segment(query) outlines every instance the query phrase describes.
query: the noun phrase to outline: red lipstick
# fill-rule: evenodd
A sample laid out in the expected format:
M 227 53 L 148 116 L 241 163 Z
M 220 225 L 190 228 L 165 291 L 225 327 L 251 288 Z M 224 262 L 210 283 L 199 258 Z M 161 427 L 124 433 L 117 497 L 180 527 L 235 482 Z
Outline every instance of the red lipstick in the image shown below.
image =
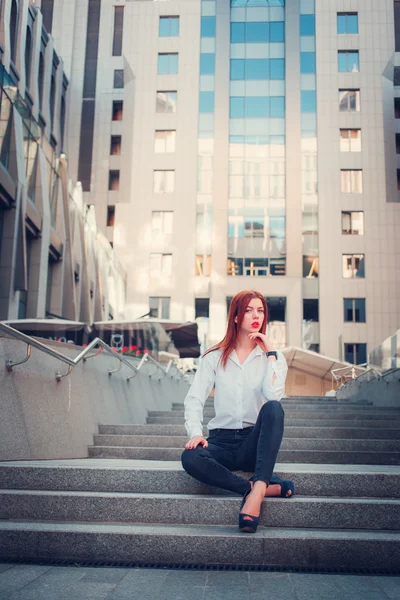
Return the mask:
M 252 325 L 252 327 L 257 328 L 255 327 L 259 327 L 259 323 L 257 322 L 253 322 Z

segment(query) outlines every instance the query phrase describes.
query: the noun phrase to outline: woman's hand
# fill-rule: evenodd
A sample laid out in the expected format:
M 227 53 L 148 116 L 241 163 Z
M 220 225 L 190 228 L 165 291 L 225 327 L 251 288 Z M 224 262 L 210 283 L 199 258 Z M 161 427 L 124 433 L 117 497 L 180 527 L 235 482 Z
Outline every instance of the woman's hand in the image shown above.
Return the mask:
M 200 443 L 204 448 L 208 448 L 208 443 L 206 439 L 202 436 L 198 435 L 193 437 L 186 443 L 185 448 L 188 449 L 195 449 Z
M 253 332 L 255 333 L 250 333 L 248 334 L 249 338 L 254 340 L 261 348 L 264 352 L 268 352 L 273 350 L 273 349 L 267 336 L 266 335 L 259 332 Z

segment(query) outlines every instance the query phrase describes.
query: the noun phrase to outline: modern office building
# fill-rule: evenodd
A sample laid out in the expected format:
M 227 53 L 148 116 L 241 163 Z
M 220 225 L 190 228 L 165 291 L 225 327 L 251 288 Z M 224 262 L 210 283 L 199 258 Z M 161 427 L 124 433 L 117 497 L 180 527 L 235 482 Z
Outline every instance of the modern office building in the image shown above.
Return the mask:
M 42 0 L 42 8 L 71 82 L 68 118 L 68 152 L 70 169 L 82 183 L 84 201 L 95 205 L 100 227 L 105 228 L 127 271 L 127 318 L 135 318 L 146 313 L 182 321 L 208 317 L 207 346 L 223 338 L 230 297 L 242 289 L 259 289 L 268 300 L 275 344 L 302 347 L 360 364 L 372 349 L 400 326 L 400 120 L 400 54 L 400 3 L 392 0 L 148 0 Z
M 0 207 L 0 320 L 55 317 L 86 322 L 124 316 L 126 277 L 125 271 L 114 256 L 114 252 L 104 234 L 97 228 L 95 207 L 84 204 L 81 184 L 69 178 L 66 131 L 70 73 L 66 74 L 64 64 L 43 21 L 43 15 L 36 4 L 27 0 L 2 0 L 0 4 Z

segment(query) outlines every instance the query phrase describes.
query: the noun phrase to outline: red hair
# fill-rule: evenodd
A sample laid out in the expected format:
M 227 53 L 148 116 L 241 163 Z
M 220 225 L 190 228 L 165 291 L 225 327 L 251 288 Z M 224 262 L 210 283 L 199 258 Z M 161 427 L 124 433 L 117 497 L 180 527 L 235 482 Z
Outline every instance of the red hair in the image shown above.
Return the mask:
M 222 354 L 221 359 L 223 368 L 225 368 L 229 355 L 235 347 L 239 330 L 249 303 L 252 299 L 257 298 L 261 300 L 264 308 L 264 319 L 259 332 L 265 334 L 268 320 L 268 308 L 264 297 L 260 292 L 253 290 L 246 290 L 240 292 L 233 297 L 230 306 L 228 316 L 227 330 L 225 336 L 222 341 L 208 349 L 202 356 L 202 358 L 207 354 L 218 349 L 222 349 Z M 237 323 L 234 321 L 237 316 Z

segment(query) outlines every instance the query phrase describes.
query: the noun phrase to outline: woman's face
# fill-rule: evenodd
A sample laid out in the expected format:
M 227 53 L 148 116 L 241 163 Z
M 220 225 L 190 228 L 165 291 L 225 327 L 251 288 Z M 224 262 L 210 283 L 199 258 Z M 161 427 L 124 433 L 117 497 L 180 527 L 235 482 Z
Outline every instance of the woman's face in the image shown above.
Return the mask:
M 241 329 L 247 332 L 255 332 L 259 331 L 263 323 L 265 317 L 263 305 L 262 301 L 258 298 L 254 298 L 250 300 L 250 301 L 246 309 L 243 320 L 241 325 Z

